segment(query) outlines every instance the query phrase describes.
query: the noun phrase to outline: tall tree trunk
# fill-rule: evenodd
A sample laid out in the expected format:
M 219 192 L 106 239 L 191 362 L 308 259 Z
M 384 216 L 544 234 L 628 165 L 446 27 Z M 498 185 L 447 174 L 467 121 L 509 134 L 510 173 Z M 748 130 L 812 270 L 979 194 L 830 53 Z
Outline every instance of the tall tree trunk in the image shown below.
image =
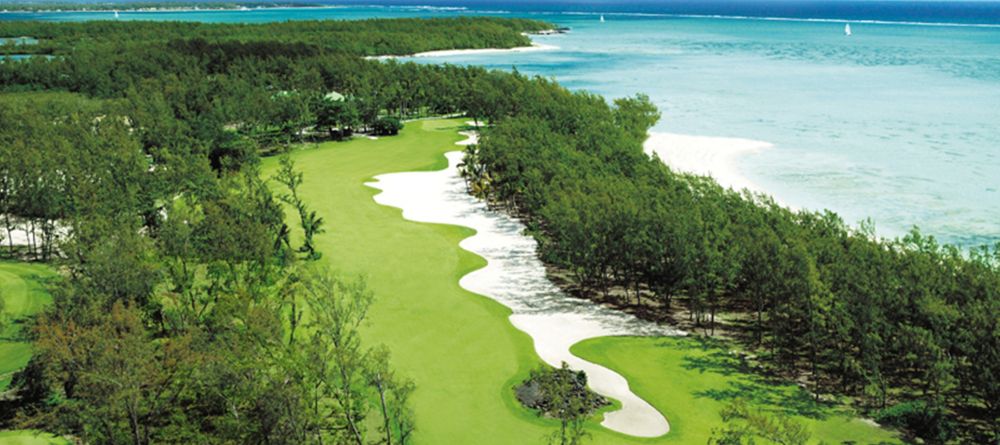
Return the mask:
M 297 310 L 297 306 L 294 293 L 292 299 L 290 319 L 290 336 L 289 345 L 294 344 L 295 338 L 295 333 L 298 323 Z
M 762 309 L 762 305 L 758 304 L 756 308 L 756 324 L 757 348 L 761 347 L 763 338 Z
M 636 305 L 640 307 L 641 307 L 640 283 L 638 279 L 634 279 L 634 288 L 636 300 Z
M 710 318 L 711 336 L 714 336 L 715 330 L 715 322 L 716 308 L 716 304 L 712 302 L 710 309 Z
M 33 258 L 37 260 L 38 259 L 37 248 L 37 242 L 35 234 L 35 228 L 34 219 L 29 219 L 29 232 L 27 236 L 31 253 Z
M 9 214 L 4 213 L 5 223 L 5 227 L 7 232 L 9 251 L 12 258 L 14 255 L 14 248 L 12 234 L 12 230 L 13 228 L 11 223 Z
M 380 373 L 378 373 L 375 380 L 376 388 L 379 394 L 384 423 L 386 445 L 392 445 L 392 438 L 390 422 L 384 388 Z

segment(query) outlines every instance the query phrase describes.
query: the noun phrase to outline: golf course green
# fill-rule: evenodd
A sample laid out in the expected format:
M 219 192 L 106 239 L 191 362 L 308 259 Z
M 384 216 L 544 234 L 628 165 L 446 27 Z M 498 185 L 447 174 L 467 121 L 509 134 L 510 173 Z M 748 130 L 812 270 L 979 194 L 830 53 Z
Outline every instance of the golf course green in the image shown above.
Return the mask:
M 364 332 L 369 342 L 384 344 L 391 350 L 395 370 L 417 383 L 412 402 L 416 415 L 418 444 L 542 444 L 556 428 L 556 422 L 538 417 L 514 402 L 512 387 L 542 362 L 534 352 L 530 338 L 508 323 L 509 310 L 493 300 L 463 290 L 457 283 L 463 275 L 484 265 L 484 260 L 458 247 L 461 240 L 473 234 L 469 228 L 404 221 L 399 209 L 377 205 L 372 198 L 378 191 L 363 185 L 380 173 L 443 169 L 447 164 L 443 154 L 456 149 L 464 119 L 409 121 L 399 136 L 376 139 L 363 138 L 305 146 L 291 155 L 305 179 L 300 191 L 302 198 L 326 220 L 327 232 L 317 236 L 317 245 L 324 255 L 319 261 L 345 276 L 364 276 L 377 297 Z M 633 390 L 665 414 L 671 424 L 671 433 L 656 439 L 639 439 L 611 432 L 592 422 L 590 444 L 666 443 L 702 444 L 721 423 L 718 411 L 731 400 L 741 396 L 762 409 L 798 415 L 809 426 L 814 442 L 895 443 L 891 433 L 852 418 L 840 409 L 815 407 L 804 392 L 791 385 L 770 385 L 739 371 L 718 346 L 703 345 L 697 339 L 608 337 L 585 341 L 573 348 L 578 355 L 619 372 L 631 382 Z M 268 158 L 263 161 L 264 174 L 270 177 L 278 168 L 278 158 Z

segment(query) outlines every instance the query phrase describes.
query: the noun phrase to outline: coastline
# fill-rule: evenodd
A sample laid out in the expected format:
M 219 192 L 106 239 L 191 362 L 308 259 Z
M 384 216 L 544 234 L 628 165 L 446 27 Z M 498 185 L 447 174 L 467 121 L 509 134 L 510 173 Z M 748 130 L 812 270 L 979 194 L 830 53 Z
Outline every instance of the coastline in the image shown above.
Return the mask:
M 682 172 L 711 177 L 724 187 L 736 190 L 748 189 L 753 192 L 767 193 L 739 171 L 737 164 L 738 159 L 774 147 L 771 143 L 749 139 L 688 135 L 672 133 L 651 132 L 643 147 L 647 154 L 656 156 L 672 169 Z
M 0 9 L 0 14 L 7 13 L 111 13 L 115 12 L 126 13 L 185 12 L 238 11 L 273 10 L 302 9 L 340 9 L 350 7 L 346 5 L 303 5 L 299 6 L 291 5 L 242 5 L 238 4 L 213 6 L 209 5 L 203 6 L 190 5 L 180 6 L 167 6 L 130 8 L 124 3 L 122 8 L 115 9 L 102 6 L 98 8 L 90 9 L 86 8 L 72 9 Z
M 531 46 L 527 46 L 507 48 L 458 49 L 429 51 L 406 55 L 393 55 L 371 56 L 366 57 L 366 59 L 373 60 L 383 60 L 403 58 L 421 58 L 444 57 L 495 54 L 532 52 L 558 50 L 558 46 L 537 43 L 533 42 Z

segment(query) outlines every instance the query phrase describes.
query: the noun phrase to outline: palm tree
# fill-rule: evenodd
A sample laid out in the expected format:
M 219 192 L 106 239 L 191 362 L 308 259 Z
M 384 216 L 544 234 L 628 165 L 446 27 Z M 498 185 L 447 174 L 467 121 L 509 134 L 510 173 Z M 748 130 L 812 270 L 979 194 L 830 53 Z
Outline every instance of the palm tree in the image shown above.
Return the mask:
M 318 216 L 315 210 L 303 214 L 302 223 L 304 234 L 304 243 L 300 250 L 302 252 L 307 253 L 307 259 L 314 260 L 321 258 L 321 253 L 316 250 L 313 241 L 313 236 L 318 234 L 326 232 L 322 227 L 324 223 L 323 218 Z
M 464 152 L 463 161 L 457 165 L 460 176 L 464 179 L 468 192 L 479 199 L 486 199 L 489 195 L 492 179 L 485 166 L 480 159 L 477 145 L 470 145 L 465 148 Z

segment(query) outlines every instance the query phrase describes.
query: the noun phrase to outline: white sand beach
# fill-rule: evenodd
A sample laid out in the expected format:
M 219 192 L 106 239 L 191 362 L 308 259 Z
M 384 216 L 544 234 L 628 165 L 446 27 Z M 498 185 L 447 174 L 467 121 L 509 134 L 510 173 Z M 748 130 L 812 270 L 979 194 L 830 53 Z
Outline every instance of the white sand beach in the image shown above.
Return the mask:
M 444 50 L 422 52 L 409 55 L 390 55 L 367 57 L 367 59 L 378 60 L 413 57 L 414 58 L 445 57 L 498 54 L 505 53 L 516 53 L 557 50 L 558 46 L 534 43 L 530 46 L 501 49 L 492 48 L 478 49 L 466 49 Z
M 380 175 L 370 186 L 383 191 L 374 198 L 379 204 L 401 208 L 404 218 L 418 222 L 441 223 L 465 226 L 476 230 L 476 234 L 459 243 L 462 247 L 485 258 L 488 262 L 487 267 L 465 275 L 459 282 L 463 288 L 496 300 L 512 310 L 511 323 L 531 336 L 537 353 L 548 364 L 559 367 L 564 361 L 573 369 L 586 371 L 591 388 L 597 393 L 621 401 L 621 409 L 605 414 L 602 425 L 617 432 L 640 437 L 657 437 L 669 432 L 669 424 L 661 413 L 631 391 L 625 378 L 611 370 L 572 355 L 569 349 L 572 345 L 589 338 L 619 335 L 663 336 L 685 334 L 671 328 L 642 320 L 626 313 L 567 295 L 546 277 L 544 266 L 537 256 L 537 245 L 533 238 L 524 235 L 524 225 L 516 219 L 488 208 L 485 203 L 467 194 L 457 169 L 463 154 L 457 151 L 446 154 L 450 165 L 447 169 L 434 172 L 414 172 Z M 467 145 L 475 140 L 471 138 L 458 144 Z
M 742 174 L 736 164 L 738 158 L 773 147 L 767 142 L 737 138 L 713 137 L 651 132 L 644 145 L 646 152 L 651 155 L 655 153 L 662 161 L 675 170 L 694 174 L 711 176 L 724 187 L 740 190 L 745 188 L 757 192 L 764 191 Z

